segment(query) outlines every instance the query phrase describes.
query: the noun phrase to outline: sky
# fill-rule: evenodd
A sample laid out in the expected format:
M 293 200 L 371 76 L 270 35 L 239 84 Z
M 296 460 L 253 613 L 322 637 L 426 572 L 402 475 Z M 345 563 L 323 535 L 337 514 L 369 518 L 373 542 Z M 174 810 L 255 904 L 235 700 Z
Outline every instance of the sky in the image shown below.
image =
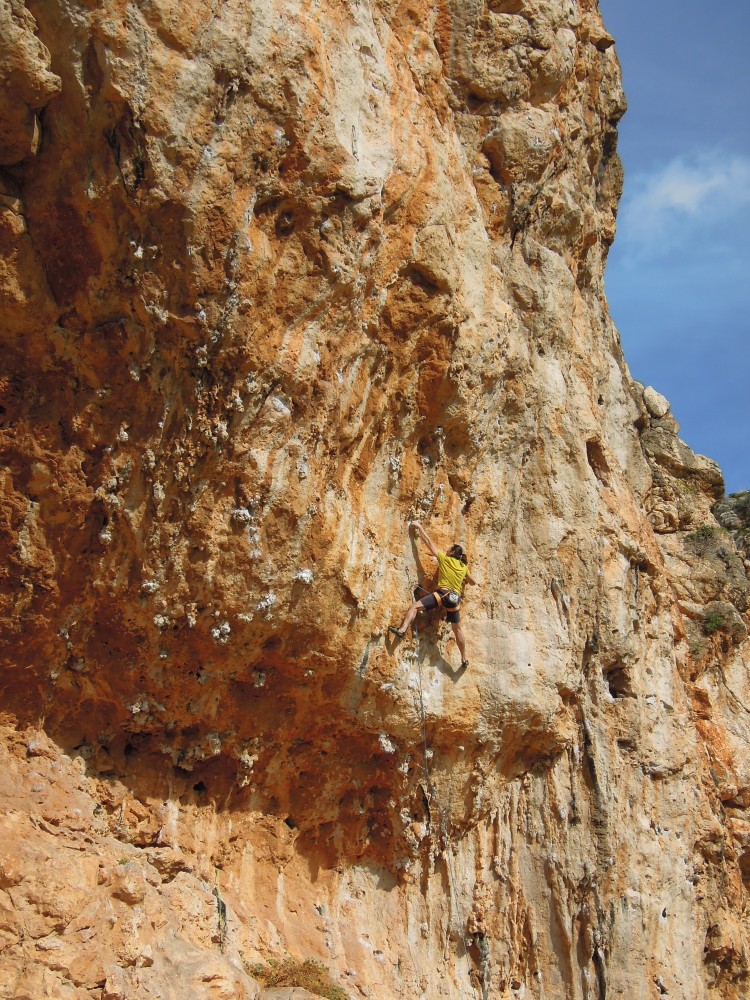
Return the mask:
M 692 0 L 599 0 L 604 23 L 615 39 L 629 108 L 619 126 L 618 148 L 625 169 L 625 185 L 618 218 L 618 232 L 605 273 L 606 296 L 633 376 L 666 396 L 681 427 L 680 435 L 693 450 L 717 461 L 724 473 L 727 493 L 750 490 L 750 449 L 747 445 L 750 386 L 750 89 L 746 40 L 750 31 L 750 1 L 728 0 L 714 6 Z

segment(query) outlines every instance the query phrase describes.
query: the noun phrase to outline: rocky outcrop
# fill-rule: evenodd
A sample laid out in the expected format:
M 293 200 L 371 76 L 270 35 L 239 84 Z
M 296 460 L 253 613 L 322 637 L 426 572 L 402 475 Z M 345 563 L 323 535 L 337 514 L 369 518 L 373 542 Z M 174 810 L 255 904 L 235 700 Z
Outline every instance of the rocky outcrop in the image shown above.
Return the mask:
M 745 492 L 724 497 L 714 508 L 714 514 L 720 526 L 729 532 L 737 550 L 743 558 L 746 571 L 750 569 L 750 493 Z
M 351 997 L 741 997 L 746 989 L 749 827 L 747 574 L 731 538 L 720 536 L 711 510 L 724 491 L 719 469 L 681 443 L 666 400 L 630 379 L 601 282 L 622 182 L 615 130 L 625 107 L 612 40 L 590 0 L 207 4 L 5 1 L 0 61 L 14 84 L 1 98 L 0 305 L 6 363 L 2 400 L 4 802 L 0 899 L 4 993 L 12 997 L 257 996 L 252 964 L 285 954 L 323 959 Z M 461 672 L 450 630 L 432 615 L 402 644 L 386 633 L 432 568 L 406 527 L 417 516 L 440 544 L 463 543 L 478 584 L 463 606 L 471 666 Z

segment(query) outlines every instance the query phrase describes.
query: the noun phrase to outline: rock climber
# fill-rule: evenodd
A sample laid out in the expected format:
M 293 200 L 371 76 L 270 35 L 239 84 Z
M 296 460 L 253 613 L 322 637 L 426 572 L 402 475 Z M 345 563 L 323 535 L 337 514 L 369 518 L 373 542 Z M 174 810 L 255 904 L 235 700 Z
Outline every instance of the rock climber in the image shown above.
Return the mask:
M 467 584 L 477 584 L 468 571 L 468 560 L 461 545 L 455 543 L 446 553 L 438 549 L 430 537 L 418 521 L 411 521 L 409 527 L 414 529 L 438 563 L 438 584 L 435 592 L 412 602 L 399 629 L 391 625 L 388 630 L 402 639 L 419 611 L 441 607 L 447 612 L 447 621 L 451 624 L 461 657 L 461 668 L 465 669 L 469 665 L 466 655 L 465 638 L 460 621 L 460 604 L 463 586 Z

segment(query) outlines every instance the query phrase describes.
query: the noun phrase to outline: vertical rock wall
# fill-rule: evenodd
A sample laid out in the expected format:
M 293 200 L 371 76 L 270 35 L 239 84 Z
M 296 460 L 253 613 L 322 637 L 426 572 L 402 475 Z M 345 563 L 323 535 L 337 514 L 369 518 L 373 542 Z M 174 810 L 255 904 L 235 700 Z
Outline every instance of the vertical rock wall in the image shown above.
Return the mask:
M 747 992 L 746 884 L 750 876 L 747 572 L 734 541 L 710 513 L 724 491 L 719 469 L 680 442 L 667 402 L 629 377 L 601 284 L 622 182 L 615 130 L 625 107 L 616 57 L 594 0 L 300 0 L 178 4 L 169 0 L 0 0 L 0 197 L 2 388 L 3 821 L 0 891 L 3 996 L 23 998 L 255 997 L 251 963 L 277 955 L 322 957 L 351 997 L 736 998 Z M 386 633 L 432 568 L 406 529 L 418 516 L 441 546 L 464 543 L 477 581 L 463 607 L 471 667 L 461 672 L 450 630 L 433 615 L 403 644 Z

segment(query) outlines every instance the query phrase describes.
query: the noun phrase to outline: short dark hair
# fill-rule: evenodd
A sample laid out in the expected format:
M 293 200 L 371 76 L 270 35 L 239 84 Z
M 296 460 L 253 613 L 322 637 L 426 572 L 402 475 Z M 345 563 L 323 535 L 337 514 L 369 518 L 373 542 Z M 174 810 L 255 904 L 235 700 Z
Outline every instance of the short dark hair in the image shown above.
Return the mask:
M 449 555 L 462 561 L 465 565 L 468 564 L 468 558 L 461 545 L 455 542 L 451 547 L 449 551 Z

